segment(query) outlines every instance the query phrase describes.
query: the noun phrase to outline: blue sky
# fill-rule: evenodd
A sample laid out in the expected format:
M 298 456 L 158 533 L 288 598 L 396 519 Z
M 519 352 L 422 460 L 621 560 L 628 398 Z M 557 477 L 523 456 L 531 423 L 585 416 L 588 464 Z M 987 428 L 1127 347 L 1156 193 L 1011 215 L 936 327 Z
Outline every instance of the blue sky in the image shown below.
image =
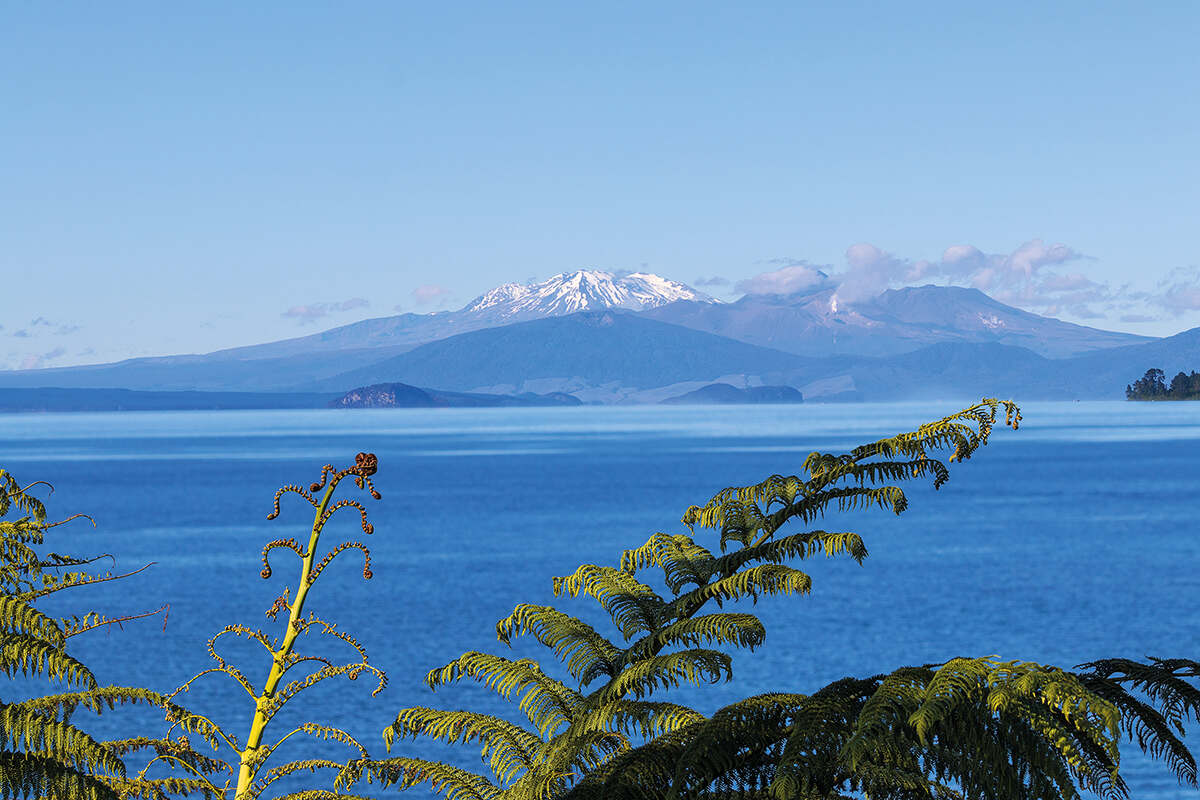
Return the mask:
M 863 291 L 910 282 L 975 284 L 1015 305 L 1100 327 L 1161 335 L 1200 325 L 1200 255 L 1197 244 L 1200 120 L 1200 5 L 1192 2 L 1126 3 L 375 3 L 289 4 L 5 4 L 0 32 L 0 265 L 0 367 L 56 366 L 154 354 L 200 352 L 298 335 L 372 316 L 457 307 L 494 285 L 585 267 L 656 272 L 731 299 L 738 288 L 802 281 L 818 268 Z

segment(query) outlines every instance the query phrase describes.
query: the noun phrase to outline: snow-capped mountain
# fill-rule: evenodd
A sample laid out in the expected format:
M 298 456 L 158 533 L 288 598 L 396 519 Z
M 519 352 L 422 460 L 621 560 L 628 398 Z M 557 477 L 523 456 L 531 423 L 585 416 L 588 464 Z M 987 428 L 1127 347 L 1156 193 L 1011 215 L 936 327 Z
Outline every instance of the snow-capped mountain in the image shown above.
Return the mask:
M 543 282 L 526 284 L 508 283 L 492 289 L 467 305 L 458 313 L 483 316 L 498 324 L 607 308 L 622 308 L 635 311 L 643 311 L 680 300 L 687 300 L 704 303 L 716 303 L 714 299 L 681 283 L 647 273 L 634 273 L 621 276 L 598 270 L 579 270 L 558 274 Z
M 115 364 L 0 373 L 0 387 L 116 387 L 153 390 L 274 391 L 327 386 L 321 381 L 378 364 L 412 364 L 400 355 L 413 351 L 446 355 L 450 350 L 420 346 L 445 340 L 468 353 L 485 341 L 516 347 L 507 362 L 512 377 L 524 370 L 533 377 L 533 351 L 558 352 L 556 364 L 568 372 L 543 376 L 567 379 L 587 375 L 599 351 L 584 349 L 570 337 L 596 338 L 599 329 L 613 324 L 625 331 L 656 331 L 637 346 L 601 336 L 615 348 L 618 363 L 627 355 L 631 364 L 646 351 L 667 352 L 665 341 L 695 343 L 697 364 L 710 358 L 702 352 L 718 346 L 711 338 L 686 338 L 697 331 L 723 339 L 725 348 L 744 344 L 771 349 L 770 363 L 792 363 L 785 355 L 819 357 L 835 371 L 827 375 L 803 375 L 805 386 L 819 379 L 842 379 L 855 359 L 908 356 L 933 346 L 932 355 L 912 356 L 913 376 L 925 375 L 944 357 L 960 373 L 970 358 L 1001 358 L 997 353 L 1013 350 L 1027 354 L 1027 367 L 1041 358 L 1063 358 L 1091 352 L 1132 352 L 1147 338 L 1074 325 L 1004 305 L 973 289 L 939 286 L 907 287 L 855 302 L 845 302 L 831 288 L 790 296 L 748 295 L 733 303 L 720 303 L 680 283 L 643 273 L 622 276 L 582 269 L 530 284 L 506 284 L 487 292 L 460 310 L 369 319 L 304 337 L 198 355 L 136 359 Z M 450 360 L 438 366 L 447 382 L 427 384 L 439 389 L 489 386 L 474 361 Z M 1147 368 L 1121 362 L 1128 383 Z M 373 382 L 412 382 L 407 374 L 383 375 Z M 668 372 L 657 361 L 641 375 Z M 538 386 L 521 389 L 541 393 L 564 388 Z M 790 384 L 792 378 L 773 376 L 768 382 Z M 570 323 L 578 311 L 592 322 Z M 454 363 L 466 370 L 451 382 Z M 696 372 L 696 379 L 711 383 L 711 374 Z M 868 372 L 854 377 L 854 386 L 865 380 Z M 638 327 L 637 318 L 658 325 Z M 893 369 L 888 380 L 904 377 Z M 669 351 L 678 355 L 687 350 L 681 346 Z M 491 360 L 503 360 L 494 347 Z M 1163 358 L 1163 367 L 1177 362 Z
M 681 300 L 704 306 L 719 304 L 716 300 L 682 283 L 647 273 L 636 273 L 619 276 L 603 271 L 583 269 L 556 275 L 545 281 L 525 284 L 507 283 L 490 290 L 458 310 L 420 314 L 408 313 L 365 320 L 307 336 L 221 351 L 202 357 L 208 359 L 241 360 L 285 357 L 320 352 L 388 348 L 398 352 L 429 342 L 485 328 L 575 313 L 580 311 L 619 308 L 634 311 L 650 310 Z

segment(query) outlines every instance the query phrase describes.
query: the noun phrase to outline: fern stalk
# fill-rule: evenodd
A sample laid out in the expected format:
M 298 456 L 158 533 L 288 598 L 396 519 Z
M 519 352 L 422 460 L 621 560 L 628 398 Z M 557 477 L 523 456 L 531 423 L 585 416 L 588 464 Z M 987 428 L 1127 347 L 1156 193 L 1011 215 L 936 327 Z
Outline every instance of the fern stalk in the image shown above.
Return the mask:
M 261 762 L 257 757 L 270 716 L 267 710 L 269 701 L 273 698 L 285 671 L 284 664 L 293 651 L 294 644 L 302 628 L 300 623 L 305 600 L 312 584 L 310 580 L 313 564 L 323 525 L 323 518 L 337 486 L 337 481 L 331 481 L 317 507 L 307 549 L 301 566 L 299 587 L 291 604 L 287 627 L 280 648 L 272 651 L 273 663 L 256 705 L 245 747 L 240 753 L 240 765 L 235 800 L 240 800 L 248 795 L 249 790 L 255 779 Z

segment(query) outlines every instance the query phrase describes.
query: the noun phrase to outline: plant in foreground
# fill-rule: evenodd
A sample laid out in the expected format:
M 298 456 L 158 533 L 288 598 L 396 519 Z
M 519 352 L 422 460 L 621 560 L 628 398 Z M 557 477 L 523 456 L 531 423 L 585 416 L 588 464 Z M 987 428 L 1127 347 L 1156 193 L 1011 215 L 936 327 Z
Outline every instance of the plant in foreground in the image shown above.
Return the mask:
M 908 502 L 899 481 L 927 477 L 937 489 L 949 478 L 948 466 L 933 454 L 950 449 L 949 461 L 965 460 L 987 443 L 1000 408 L 1014 430 L 1022 417 L 1015 404 L 987 399 L 958 413 L 843 454 L 811 453 L 798 476 L 775 475 L 756 485 L 726 489 L 682 515 L 689 534 L 655 533 L 643 546 L 623 553 L 619 567 L 587 564 L 553 583 L 556 595 L 589 595 L 608 613 L 620 637 L 608 638 L 582 620 L 550 606 L 520 605 L 495 627 L 500 642 L 531 635 L 563 662 L 570 681 L 558 681 L 534 661 L 471 651 L 427 676 L 431 689 L 469 678 L 516 702 L 530 726 L 482 713 L 419 707 L 402 709 L 383 735 L 389 751 L 397 738 L 423 736 L 443 741 L 478 744 L 490 777 L 443 763 L 399 756 L 351 764 L 337 776 L 340 788 L 365 780 L 406 788 L 426 784 L 453 800 L 516 800 L 550 798 L 846 798 L 1077 798 L 1082 788 L 1107 797 L 1125 796 L 1116 744 L 1124 730 L 1150 753 L 1165 758 L 1183 781 L 1196 783 L 1196 763 L 1180 739 L 1184 719 L 1200 717 L 1200 692 L 1190 682 L 1200 665 L 1192 661 L 1099 661 L 1078 672 L 993 657 L 957 659 L 866 678 L 846 678 L 810 694 L 775 693 L 748 698 L 706 716 L 684 705 L 650 698 L 662 689 L 730 680 L 733 660 L 721 647 L 754 649 L 764 641 L 765 627 L 754 614 L 725 610 L 726 605 L 770 595 L 808 594 L 812 580 L 791 563 L 818 556 L 865 559 L 867 550 L 859 534 L 812 529 L 783 534 L 787 523 L 809 525 L 831 511 L 875 507 L 902 514 Z M 661 571 L 664 595 L 638 577 L 650 567 Z M 715 550 L 697 540 L 696 527 L 715 532 Z
M 267 768 L 267 763 L 280 745 L 297 734 L 342 742 L 356 751 L 358 758 L 349 763 L 368 758 L 367 750 L 345 730 L 309 721 L 268 743 L 264 743 L 268 726 L 281 709 L 302 691 L 325 680 L 343 675 L 354 681 L 365 671 L 375 678 L 374 696 L 386 686 L 386 674 L 369 663 L 365 649 L 351 636 L 310 612 L 305 616 L 305 602 L 314 583 L 337 556 L 351 550 L 359 551 L 364 560 L 363 579 L 372 578 L 369 549 L 360 541 L 342 542 L 317 559 L 322 531 L 335 512 L 349 507 L 358 511 L 364 533 L 374 533 L 364 506 L 355 500 L 332 500 L 337 488 L 346 477 L 377 500 L 381 497 L 370 480 L 378 468 L 374 454 L 358 453 L 354 466 L 339 471 L 326 464 L 318 480 L 305 489 L 295 485 L 283 486 L 275 495 L 271 520 L 280 514 L 280 498 L 286 494 L 298 494 L 316 510 L 306 546 L 292 538 L 272 540 L 263 548 L 261 578 L 271 578 L 270 554 L 276 550 L 289 550 L 302 560 L 294 598 L 286 587 L 267 614 L 273 621 L 284 611 L 287 616 L 282 635 L 272 638 L 262 631 L 239 625 L 227 625 L 208 642 L 208 653 L 217 664 L 193 677 L 166 699 L 171 700 L 204 675 L 221 673 L 235 680 L 254 702 L 254 709 L 245 743 L 207 718 L 186 711 L 168 716 L 174 724 L 203 734 L 215 747 L 226 746 L 238 756 L 236 784 L 209 788 L 225 798 L 231 790 L 234 800 L 254 800 L 282 777 L 303 770 L 333 769 L 340 773 L 346 765 L 328 758 L 292 761 Z M 257 691 L 245 673 L 218 653 L 218 641 L 227 636 L 239 637 L 259 643 L 271 657 L 271 666 L 261 689 Z M 336 639 L 349 647 L 356 656 L 347 663 L 335 663 L 321 656 L 303 654 L 296 649 L 300 638 L 310 632 Z M 336 795 L 332 791 L 307 790 L 283 796 L 297 800 L 318 800 Z M 292 677 L 292 670 L 299 668 L 303 675 Z
M 19 672 L 25 680 L 20 693 L 30 694 L 31 680 L 44 679 L 61 691 L 0 703 L 0 797 L 69 798 L 73 800 L 115 800 L 119 797 L 163 798 L 177 794 L 205 793 L 212 776 L 227 768 L 224 763 L 195 752 L 184 738 L 138 736 L 120 740 L 98 741 L 71 721 L 75 711 L 82 709 L 98 714 L 119 705 L 135 704 L 168 708 L 172 713 L 187 714 L 162 695 L 144 688 L 101 685 L 91 668 L 69 653 L 68 643 L 73 637 L 133 619 L 165 612 L 165 607 L 146 614 L 109 618 L 95 612 L 61 618 L 48 615 L 36 607 L 39 600 L 62 591 L 129 577 L 140 570 L 123 575 L 87 571 L 96 560 L 41 552 L 48 530 L 83 514 L 48 523 L 45 505 L 29 491 L 45 482 L 21 486 L 9 472 L 0 469 L 0 666 L 11 681 Z M 127 776 L 124 758 L 143 752 L 153 753 L 152 759 L 185 769 L 186 777 Z M 5 519 L 13 511 L 21 516 Z

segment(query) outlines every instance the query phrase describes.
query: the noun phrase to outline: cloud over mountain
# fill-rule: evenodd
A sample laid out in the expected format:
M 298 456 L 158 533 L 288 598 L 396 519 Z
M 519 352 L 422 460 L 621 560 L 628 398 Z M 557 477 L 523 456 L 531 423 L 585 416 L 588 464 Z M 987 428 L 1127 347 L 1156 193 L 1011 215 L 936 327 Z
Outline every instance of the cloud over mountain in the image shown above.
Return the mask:
M 413 290 L 411 294 L 414 302 L 418 306 L 426 306 L 447 300 L 452 293 L 451 289 L 438 285 L 429 284 L 420 286 Z
M 1162 308 L 1175 316 L 1192 311 L 1200 310 L 1200 267 L 1185 267 L 1172 270 L 1158 285 L 1158 290 L 1147 298 L 1148 302 Z
M 1067 244 L 1030 239 L 1008 253 L 988 253 L 970 244 L 951 245 L 935 260 L 906 258 L 865 242 L 852 245 L 845 252 L 845 268 L 839 272 L 796 259 L 777 259 L 783 266 L 738 282 L 736 289 L 747 294 L 786 294 L 835 287 L 837 299 L 850 303 L 868 300 L 891 288 L 932 283 L 975 288 L 1004 303 L 1052 316 L 1065 314 L 1081 318 L 1101 318 L 1104 314 L 1124 312 L 1125 317 L 1143 317 L 1146 303 L 1176 314 L 1200 309 L 1200 270 L 1178 270 L 1153 294 L 1134 291 L 1128 286 L 1115 287 L 1092 279 L 1078 268 L 1068 271 L 1067 266 L 1088 261 L 1089 257 Z
M 355 297 L 344 301 L 322 302 L 293 306 L 280 315 L 286 318 L 294 318 L 302 325 L 309 324 L 332 314 L 369 306 L 369 302 L 365 298 Z
M 825 288 L 831 285 L 829 275 L 818 266 L 804 260 L 786 259 L 774 259 L 771 263 L 783 263 L 781 267 L 775 270 L 760 273 L 750 278 L 737 282 L 735 289 L 742 293 L 756 295 L 790 295 Z

